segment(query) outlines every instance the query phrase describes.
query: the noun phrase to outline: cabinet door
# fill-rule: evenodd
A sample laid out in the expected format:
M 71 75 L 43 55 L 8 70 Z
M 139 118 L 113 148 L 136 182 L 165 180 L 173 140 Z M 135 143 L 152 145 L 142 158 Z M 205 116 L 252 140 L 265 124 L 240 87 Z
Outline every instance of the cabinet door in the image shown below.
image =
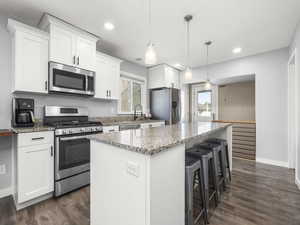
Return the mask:
M 96 70 L 96 65 L 95 67 L 96 61 L 96 42 L 86 39 L 82 37 L 78 36 L 77 38 L 76 45 L 77 58 L 76 59 L 76 66 L 81 68 L 84 69 L 94 71 Z
M 107 133 L 120 131 L 119 130 L 119 126 L 103 126 L 103 133 Z
M 44 145 L 38 145 L 23 147 L 18 148 L 18 165 L 17 163 L 18 171 L 18 203 L 22 203 L 35 198 L 51 192 L 54 190 L 54 169 L 53 150 L 51 144 L 46 144 Z
M 110 81 L 109 80 L 109 67 L 108 62 L 105 57 L 103 57 L 99 55 L 97 55 L 96 60 L 96 68 L 95 87 L 95 98 L 108 98 L 108 93 Z
M 144 123 L 142 124 L 141 125 L 142 130 L 143 129 L 151 127 L 149 125 L 149 123 Z
M 76 51 L 75 53 L 76 47 L 76 38 L 73 33 L 65 29 L 60 28 L 56 26 L 52 26 L 50 32 L 50 61 L 52 61 L 68 65 L 74 66 L 76 61 Z
M 109 91 L 110 96 L 109 94 L 110 99 L 118 100 L 119 99 L 119 95 L 120 75 L 120 63 L 112 62 L 110 63 L 109 64 L 109 68 L 110 74 L 107 80 L 109 81 L 109 86 L 108 84 L 109 89 L 110 93 Z
M 165 71 L 165 81 L 166 87 L 173 88 L 177 88 L 178 90 L 179 86 L 179 73 L 176 69 L 166 66 Z
M 47 93 L 48 68 L 48 40 L 30 33 L 17 32 L 15 38 L 14 46 L 15 50 L 14 61 L 14 91 L 20 91 L 42 93 Z

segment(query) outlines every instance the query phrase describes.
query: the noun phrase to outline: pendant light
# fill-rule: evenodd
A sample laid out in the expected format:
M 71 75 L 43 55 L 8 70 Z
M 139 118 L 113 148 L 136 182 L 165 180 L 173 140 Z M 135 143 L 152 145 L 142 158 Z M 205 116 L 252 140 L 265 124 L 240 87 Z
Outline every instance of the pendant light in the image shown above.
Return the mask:
M 184 72 L 185 79 L 187 80 L 191 80 L 192 78 L 192 71 L 190 67 L 190 29 L 189 24 L 190 26 L 190 21 L 192 20 L 193 16 L 191 15 L 186 15 L 184 18 L 187 24 L 187 30 L 186 47 L 186 68 Z
M 148 0 L 148 19 L 149 31 L 150 39 L 148 44 L 147 47 L 145 54 L 145 64 L 148 65 L 153 65 L 157 63 L 157 55 L 155 50 L 154 45 L 152 42 L 152 32 L 151 15 L 151 0 Z
M 206 88 L 210 88 L 211 85 L 209 77 L 209 70 L 208 72 L 209 68 L 208 70 L 209 60 L 209 47 L 212 43 L 212 41 L 207 41 L 206 43 L 205 41 L 206 49 Z

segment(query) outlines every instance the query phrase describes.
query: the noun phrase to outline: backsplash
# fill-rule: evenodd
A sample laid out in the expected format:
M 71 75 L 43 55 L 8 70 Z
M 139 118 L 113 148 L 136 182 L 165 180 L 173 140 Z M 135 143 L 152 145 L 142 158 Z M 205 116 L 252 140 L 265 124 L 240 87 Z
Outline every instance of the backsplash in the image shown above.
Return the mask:
M 35 101 L 35 117 L 39 120 L 43 118 L 44 106 L 56 106 L 54 105 L 63 106 L 74 106 L 87 107 L 89 111 L 89 117 L 105 117 L 116 116 L 118 111 L 118 105 L 117 101 L 112 101 L 97 99 L 78 96 L 70 95 L 65 95 L 53 94 L 49 95 L 27 94 L 16 94 L 13 96 L 20 98 L 33 98 Z

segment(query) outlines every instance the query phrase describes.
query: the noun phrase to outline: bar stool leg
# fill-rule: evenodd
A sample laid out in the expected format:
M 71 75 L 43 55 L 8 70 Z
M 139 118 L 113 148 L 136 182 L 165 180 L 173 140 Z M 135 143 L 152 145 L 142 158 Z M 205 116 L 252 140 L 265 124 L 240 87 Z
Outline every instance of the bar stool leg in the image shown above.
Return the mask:
M 221 154 L 219 155 L 220 159 L 221 167 L 223 179 L 223 186 L 225 192 L 226 189 L 226 181 L 227 177 L 226 168 L 226 155 L 224 151 L 223 150 L 219 152 Z
M 227 143 L 225 148 L 226 150 L 226 157 L 228 171 L 229 179 L 230 183 L 231 181 L 231 176 L 230 163 L 229 156 L 228 145 Z
M 214 189 L 216 192 L 214 196 L 215 204 L 215 206 L 216 208 L 219 202 L 218 201 L 218 193 L 219 191 L 217 177 L 217 170 L 215 168 L 214 163 L 215 165 L 214 160 L 215 162 L 214 158 L 214 156 L 211 160 L 214 162 L 210 163 L 210 169 L 212 172 L 213 179 L 213 183 Z
M 216 189 L 216 195 L 217 201 L 219 204 L 220 198 L 220 191 L 218 183 L 218 155 L 215 151 L 211 152 L 213 153 L 212 166 L 212 171 L 211 169 L 213 177 L 213 178 Z
M 187 214 L 186 213 L 187 221 L 187 225 L 194 225 L 193 212 L 193 180 L 194 178 L 192 173 L 190 172 L 192 171 L 187 170 L 186 173 L 186 196 Z
M 202 208 L 205 209 L 205 196 L 204 191 L 205 190 L 204 185 L 203 175 L 202 170 L 200 170 L 198 171 L 199 181 L 198 188 L 200 195 L 202 204 Z M 204 217 L 203 215 L 204 224 L 209 224 L 207 211 L 205 210 L 204 211 Z
M 204 197 L 204 205 L 205 209 L 204 209 L 206 213 L 207 217 L 207 223 L 209 223 L 208 219 L 209 203 L 209 173 L 208 169 L 209 164 L 207 159 L 203 159 L 201 165 L 202 163 L 202 166 L 201 170 L 203 174 Z

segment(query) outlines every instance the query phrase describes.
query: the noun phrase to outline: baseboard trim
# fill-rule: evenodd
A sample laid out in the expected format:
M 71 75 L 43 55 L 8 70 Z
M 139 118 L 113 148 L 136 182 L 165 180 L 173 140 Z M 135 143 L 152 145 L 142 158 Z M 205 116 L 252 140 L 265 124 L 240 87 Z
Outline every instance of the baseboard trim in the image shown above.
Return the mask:
M 298 188 L 300 191 L 300 180 L 297 178 L 296 177 L 295 181 Z
M 10 187 L 8 188 L 0 189 L 0 198 L 7 197 L 7 196 L 12 195 L 12 188 Z
M 267 164 L 276 166 L 288 168 L 288 162 L 273 160 L 262 158 L 256 158 L 256 162 Z

